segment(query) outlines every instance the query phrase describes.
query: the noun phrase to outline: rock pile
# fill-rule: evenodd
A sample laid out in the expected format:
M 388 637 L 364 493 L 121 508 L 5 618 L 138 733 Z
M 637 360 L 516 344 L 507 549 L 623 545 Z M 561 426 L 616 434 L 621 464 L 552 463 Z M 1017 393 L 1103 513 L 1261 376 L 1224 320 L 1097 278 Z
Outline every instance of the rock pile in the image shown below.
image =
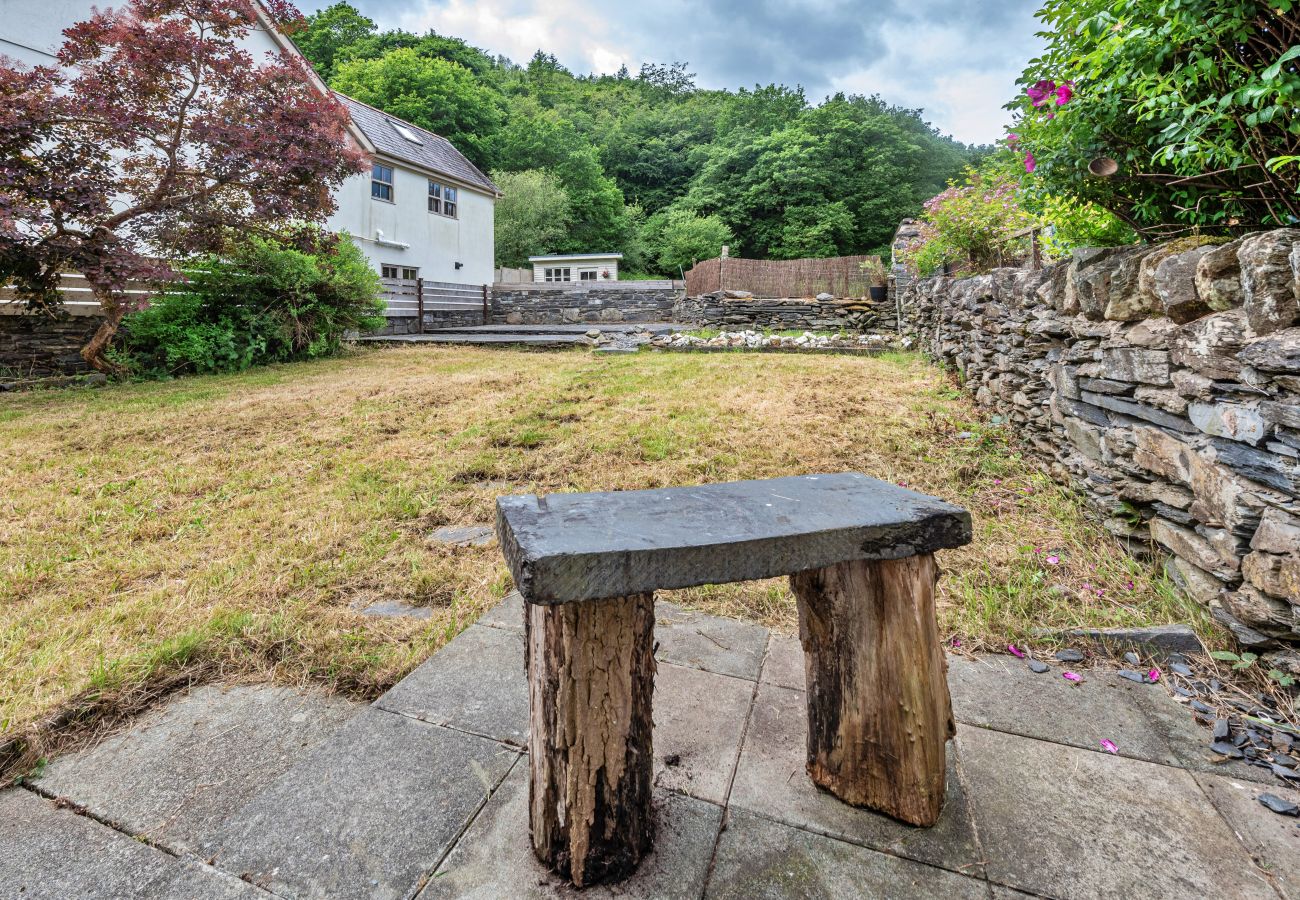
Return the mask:
M 682 332 L 653 338 L 650 342 L 652 346 L 667 349 L 733 349 L 844 350 L 884 350 L 897 346 L 897 337 L 890 335 L 877 334 L 861 335 L 817 334 L 807 331 L 797 336 L 772 335 L 752 330 L 724 331 L 715 336 L 706 338 Z
M 1005 417 L 1055 474 L 1079 484 L 1114 534 L 1155 543 L 1169 552 L 1170 576 L 1270 666 L 1300 675 L 1300 414 L 1300 229 L 1282 229 L 1211 246 L 1165 245 L 1084 250 L 1041 271 L 1003 269 L 961 281 L 942 277 L 913 282 L 901 294 L 903 333 L 930 355 L 955 366 L 980 405 Z

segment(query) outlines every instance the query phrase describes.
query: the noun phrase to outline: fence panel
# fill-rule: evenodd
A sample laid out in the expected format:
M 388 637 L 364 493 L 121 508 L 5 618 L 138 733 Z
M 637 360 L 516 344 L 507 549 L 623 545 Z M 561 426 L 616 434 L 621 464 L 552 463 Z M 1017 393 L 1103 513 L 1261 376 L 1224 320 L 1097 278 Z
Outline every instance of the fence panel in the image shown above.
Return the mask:
M 750 291 L 757 298 L 771 299 L 786 298 L 810 298 L 824 292 L 842 298 L 868 296 L 871 287 L 882 285 L 880 257 L 861 255 L 832 258 L 787 260 L 755 260 L 727 257 L 712 259 L 699 263 L 686 273 L 686 290 L 689 297 L 724 290 Z

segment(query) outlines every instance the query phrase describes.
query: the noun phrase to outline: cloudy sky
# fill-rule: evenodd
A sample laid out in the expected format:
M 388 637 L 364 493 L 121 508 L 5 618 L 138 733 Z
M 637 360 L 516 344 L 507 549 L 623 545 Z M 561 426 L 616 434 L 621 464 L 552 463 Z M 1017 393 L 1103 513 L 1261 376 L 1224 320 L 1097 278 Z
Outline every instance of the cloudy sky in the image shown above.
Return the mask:
M 1014 92 L 1014 78 L 1041 47 L 1032 13 L 1039 3 L 1027 0 L 647 0 L 351 0 L 382 28 L 400 27 L 420 33 L 430 28 L 523 63 L 539 48 L 553 53 L 574 73 L 612 73 L 625 63 L 634 74 L 643 62 L 687 62 L 702 87 L 735 89 L 773 82 L 802 85 L 813 102 L 835 91 L 878 93 L 896 104 L 925 109 L 927 120 L 964 142 L 988 143 L 1002 136 L 1008 115 L 1000 107 Z M 305 13 L 325 6 L 332 0 L 299 0 Z

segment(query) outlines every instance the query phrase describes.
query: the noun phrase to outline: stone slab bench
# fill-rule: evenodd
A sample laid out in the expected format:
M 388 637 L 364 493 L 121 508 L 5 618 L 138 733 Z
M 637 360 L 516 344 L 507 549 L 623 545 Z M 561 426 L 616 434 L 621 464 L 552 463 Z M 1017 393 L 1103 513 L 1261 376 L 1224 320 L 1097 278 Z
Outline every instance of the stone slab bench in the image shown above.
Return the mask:
M 852 472 L 627 492 L 508 496 L 497 499 L 499 542 L 525 604 L 526 659 L 530 696 L 530 828 L 537 858 L 579 887 L 629 876 L 653 843 L 651 796 L 654 591 L 789 575 L 798 604 L 801 642 L 804 648 L 809 727 L 807 769 L 815 783 L 850 804 L 870 808 L 915 825 L 932 825 L 941 813 L 945 784 L 945 744 L 955 731 L 935 613 L 936 551 L 970 543 L 970 513 L 946 502 Z

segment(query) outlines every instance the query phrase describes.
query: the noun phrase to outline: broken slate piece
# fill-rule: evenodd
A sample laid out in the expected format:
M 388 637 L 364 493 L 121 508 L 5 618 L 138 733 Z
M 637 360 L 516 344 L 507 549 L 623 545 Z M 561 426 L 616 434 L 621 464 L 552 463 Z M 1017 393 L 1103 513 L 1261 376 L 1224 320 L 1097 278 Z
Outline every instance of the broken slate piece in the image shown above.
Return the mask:
M 1140 657 L 1135 652 L 1129 651 L 1123 654 L 1124 661 L 1131 665 L 1135 666 L 1140 665 Z
M 1244 754 L 1242 750 L 1230 743 L 1222 741 L 1217 741 L 1210 745 L 1210 750 L 1215 753 L 1226 757 L 1238 759 L 1243 758 Z
M 1140 673 L 1130 670 L 1125 669 L 1118 672 L 1118 675 L 1122 678 L 1139 683 L 1145 683 L 1145 676 Z
M 1273 774 L 1289 782 L 1300 780 L 1300 772 L 1295 771 L 1274 763 L 1271 767 Z
M 1181 686 L 1173 687 L 1174 692 L 1179 696 L 1187 698 L 1191 698 L 1195 696 L 1193 692 Z
M 1073 649 L 1066 649 L 1056 652 L 1055 657 L 1060 661 L 1070 663 L 1080 662 L 1084 660 L 1084 655 L 1081 651 Z
M 1040 661 L 1030 659 L 1027 664 L 1031 671 L 1037 674 L 1042 674 L 1048 672 L 1051 667 Z
M 1213 731 L 1213 738 L 1216 742 L 1225 740 L 1229 737 L 1230 733 L 1229 723 L 1227 719 L 1223 718 L 1219 718 L 1215 720 Z
M 493 525 L 472 525 L 470 526 L 446 526 L 438 528 L 429 533 L 428 538 L 431 542 L 449 544 L 455 546 L 485 546 L 493 540 L 495 535 Z
M 1298 765 L 1297 760 L 1289 756 L 1282 754 L 1276 754 L 1273 759 L 1274 763 L 1289 769 L 1296 769 Z
M 1261 804 L 1271 811 L 1281 815 L 1293 817 L 1300 817 L 1300 807 L 1284 799 L 1270 793 L 1264 793 L 1257 798 Z
M 1193 672 L 1187 665 L 1180 663 L 1170 663 L 1170 670 L 1179 675 L 1189 678 L 1193 676 Z
M 1213 711 L 1209 706 L 1198 700 L 1194 700 L 1188 705 L 1195 711 L 1209 716 Z

